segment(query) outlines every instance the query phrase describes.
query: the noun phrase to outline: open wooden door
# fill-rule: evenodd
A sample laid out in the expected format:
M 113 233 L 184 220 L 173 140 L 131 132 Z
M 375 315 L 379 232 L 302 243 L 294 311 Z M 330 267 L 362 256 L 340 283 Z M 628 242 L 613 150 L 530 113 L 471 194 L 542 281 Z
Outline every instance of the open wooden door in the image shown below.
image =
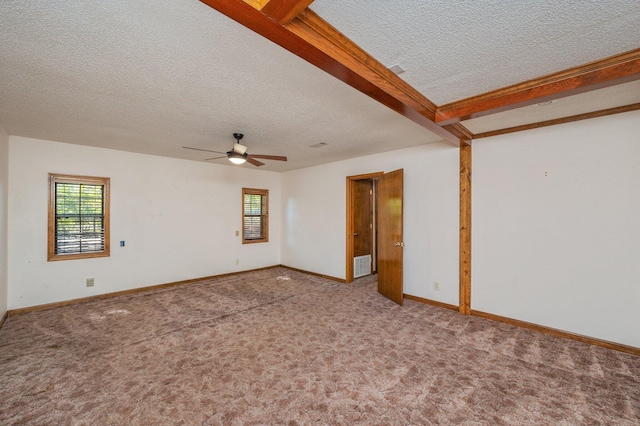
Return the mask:
M 378 292 L 401 305 L 403 304 L 403 194 L 403 168 L 392 172 L 381 175 L 378 179 L 377 197 L 378 205 Z

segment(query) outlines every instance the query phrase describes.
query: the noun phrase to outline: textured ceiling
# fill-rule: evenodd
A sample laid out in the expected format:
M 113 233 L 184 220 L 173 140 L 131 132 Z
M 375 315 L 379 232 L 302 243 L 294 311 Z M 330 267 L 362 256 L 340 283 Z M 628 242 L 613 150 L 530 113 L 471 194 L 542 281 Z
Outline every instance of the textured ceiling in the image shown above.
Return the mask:
M 387 108 L 199 2 L 166 0 L 50 2 L 20 0 L 0 2 L 0 123 L 9 134 L 190 159 L 212 158 L 209 153 L 181 149 L 185 145 L 226 152 L 234 144 L 233 132 L 243 132 L 250 154 L 288 155 L 288 163 L 265 160 L 262 170 L 287 170 L 437 141 L 439 137 Z M 315 149 L 308 146 L 322 142 L 328 143 L 325 147 Z M 225 158 L 216 163 L 230 164 Z
M 583 0 L 489 0 L 477 1 L 461 0 L 399 1 L 377 0 L 352 0 L 348 1 L 316 0 L 309 7 L 387 67 L 398 65 L 406 71 L 401 77 L 436 104 L 441 105 L 638 48 L 640 44 L 638 26 L 640 22 L 640 0 L 587 1 Z
M 287 164 L 268 160 L 262 170 L 283 171 L 438 141 L 439 137 L 380 104 L 196 0 L 165 0 L 75 1 L 3 0 L 0 4 L 0 124 L 9 134 L 195 160 L 211 157 L 208 153 L 184 149 L 182 145 L 226 152 L 233 144 L 232 132 L 243 132 L 250 153 L 289 156 Z M 351 0 L 343 2 L 316 0 L 310 8 L 388 66 L 398 64 L 408 71 L 400 76 L 438 105 L 639 47 L 640 2 L 623 0 L 604 2 L 569 1 L 531 2 L 484 1 L 480 2 Z M 523 109 L 465 122 L 476 132 L 525 123 L 531 115 Z M 629 90 L 606 89 L 608 103 L 621 104 L 630 100 Z M 551 105 L 542 116 L 554 118 L 574 109 L 561 107 L 567 98 Z M 579 108 L 592 110 L 604 103 L 599 95 L 576 101 Z M 322 148 L 309 148 L 320 141 L 328 144 Z M 225 158 L 215 163 L 229 165 Z

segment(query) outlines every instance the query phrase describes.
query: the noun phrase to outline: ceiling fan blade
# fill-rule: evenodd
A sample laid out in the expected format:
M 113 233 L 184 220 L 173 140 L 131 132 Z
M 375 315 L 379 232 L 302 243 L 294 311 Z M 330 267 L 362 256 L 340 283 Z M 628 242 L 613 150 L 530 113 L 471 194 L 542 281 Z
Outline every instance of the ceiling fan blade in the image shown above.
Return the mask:
M 204 161 L 215 160 L 217 159 L 228 158 L 227 156 L 223 156 L 219 157 L 209 158 L 202 160 Z
M 246 161 L 254 165 L 255 166 L 259 167 L 264 165 L 266 163 L 263 163 L 259 161 L 252 158 L 252 156 L 248 156 L 246 159 Z
M 254 154 L 250 154 L 250 157 L 263 159 L 274 160 L 283 161 L 287 161 L 287 157 L 285 156 L 264 155 Z
M 182 148 L 193 150 L 209 152 L 217 153 L 221 154 L 225 154 L 225 152 L 222 152 L 205 149 L 191 147 L 183 146 Z

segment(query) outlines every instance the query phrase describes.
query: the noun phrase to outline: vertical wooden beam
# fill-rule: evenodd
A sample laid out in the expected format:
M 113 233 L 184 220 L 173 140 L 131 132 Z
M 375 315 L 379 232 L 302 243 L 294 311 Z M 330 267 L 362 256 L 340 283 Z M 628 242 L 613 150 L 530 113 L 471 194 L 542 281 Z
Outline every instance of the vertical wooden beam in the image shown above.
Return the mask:
M 465 315 L 471 315 L 471 210 L 471 185 L 472 153 L 470 141 L 461 140 L 460 149 L 460 223 L 459 246 L 459 289 L 460 293 L 459 298 L 459 312 Z

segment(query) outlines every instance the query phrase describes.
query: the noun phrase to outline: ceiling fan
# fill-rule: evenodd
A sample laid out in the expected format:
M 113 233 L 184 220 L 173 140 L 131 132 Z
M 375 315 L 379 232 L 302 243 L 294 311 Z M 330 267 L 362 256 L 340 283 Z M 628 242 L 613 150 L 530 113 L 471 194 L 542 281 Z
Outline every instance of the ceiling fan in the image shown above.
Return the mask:
M 183 148 L 187 149 L 224 154 L 224 156 L 209 158 L 202 160 L 205 161 L 223 158 L 228 158 L 233 164 L 243 164 L 245 161 L 258 167 L 266 164 L 255 159 L 262 159 L 282 161 L 287 161 L 287 157 L 285 156 L 264 155 L 254 154 L 248 154 L 246 146 L 240 144 L 240 140 L 245 136 L 241 133 L 234 133 L 233 135 L 236 140 L 236 142 L 231 150 L 226 152 L 222 152 L 199 148 L 183 146 Z

